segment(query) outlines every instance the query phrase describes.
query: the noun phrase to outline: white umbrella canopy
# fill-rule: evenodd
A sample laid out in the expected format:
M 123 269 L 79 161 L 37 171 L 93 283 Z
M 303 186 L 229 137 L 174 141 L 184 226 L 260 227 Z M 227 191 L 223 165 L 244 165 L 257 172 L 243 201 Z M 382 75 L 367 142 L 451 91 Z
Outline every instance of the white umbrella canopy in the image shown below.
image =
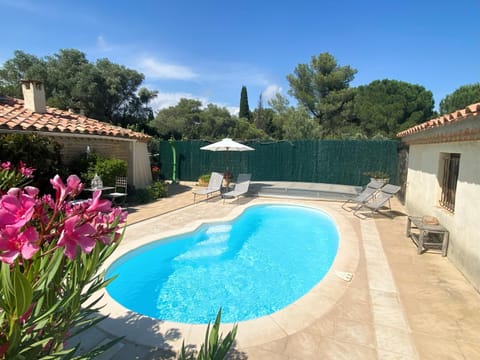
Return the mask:
M 234 141 L 230 138 L 225 138 L 220 141 L 204 146 L 200 148 L 201 150 L 216 151 L 222 151 L 226 152 L 227 173 L 229 171 L 228 162 L 228 151 L 251 151 L 255 150 L 255 149 L 243 144 Z
M 224 138 L 223 140 L 204 146 L 200 148 L 201 150 L 218 151 L 251 151 L 256 150 L 246 145 L 236 142 L 229 138 Z

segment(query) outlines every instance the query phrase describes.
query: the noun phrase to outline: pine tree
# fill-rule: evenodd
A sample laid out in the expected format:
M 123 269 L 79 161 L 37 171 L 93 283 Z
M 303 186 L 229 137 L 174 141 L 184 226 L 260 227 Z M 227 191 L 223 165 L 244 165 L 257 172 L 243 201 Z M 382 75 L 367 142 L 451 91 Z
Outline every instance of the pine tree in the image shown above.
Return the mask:
M 254 110 L 254 122 L 256 127 L 263 130 L 266 130 L 266 124 L 264 111 L 263 104 L 263 97 L 261 93 L 259 96 L 258 105 L 256 110 Z
M 246 86 L 242 86 L 241 93 L 240 101 L 239 118 L 245 118 L 249 120 L 251 119 L 251 114 L 249 108 L 247 92 Z

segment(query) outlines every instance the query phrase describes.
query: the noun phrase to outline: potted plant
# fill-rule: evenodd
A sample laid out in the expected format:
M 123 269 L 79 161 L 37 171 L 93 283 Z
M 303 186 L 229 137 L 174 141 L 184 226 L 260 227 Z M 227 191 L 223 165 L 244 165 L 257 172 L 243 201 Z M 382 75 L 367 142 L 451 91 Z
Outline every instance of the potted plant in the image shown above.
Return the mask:
M 223 174 L 224 178 L 224 186 L 228 189 L 231 182 L 233 177 L 233 175 L 229 170 L 225 170 L 227 171 Z
M 383 182 L 385 184 L 387 184 L 389 181 L 389 175 L 387 172 L 381 171 L 370 171 L 368 172 L 364 172 L 363 175 L 370 177 L 371 181 L 372 179 Z
M 208 174 L 202 174 L 198 179 L 198 185 L 200 186 L 204 186 L 204 187 L 208 186 L 210 179 L 211 175 L 210 173 Z
M 152 177 L 153 181 L 159 181 L 160 167 L 156 165 L 153 165 L 151 169 L 152 173 Z

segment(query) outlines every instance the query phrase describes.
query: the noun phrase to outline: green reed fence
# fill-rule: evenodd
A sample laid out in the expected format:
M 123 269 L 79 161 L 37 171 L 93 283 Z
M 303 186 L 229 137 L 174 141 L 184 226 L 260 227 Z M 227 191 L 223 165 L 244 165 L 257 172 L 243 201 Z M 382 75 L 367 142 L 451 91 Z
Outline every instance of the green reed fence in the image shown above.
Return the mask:
M 214 171 L 223 172 L 228 168 L 233 173 L 234 179 L 240 173 L 252 173 L 252 181 L 291 181 L 357 185 L 365 185 L 370 179 L 362 173 L 369 171 L 383 171 L 390 174 L 390 183 L 397 183 L 398 151 L 399 142 L 392 140 L 383 141 L 361 140 L 305 140 L 307 141 L 251 142 L 244 143 L 256 151 L 240 152 L 228 152 L 228 162 L 226 152 L 215 152 L 200 150 L 201 147 L 209 143 L 204 141 L 175 141 L 177 176 L 177 180 L 196 181 L 200 175 Z M 162 175 L 167 179 L 172 179 L 173 169 L 172 149 L 168 141 L 164 141 L 159 144 L 159 159 Z

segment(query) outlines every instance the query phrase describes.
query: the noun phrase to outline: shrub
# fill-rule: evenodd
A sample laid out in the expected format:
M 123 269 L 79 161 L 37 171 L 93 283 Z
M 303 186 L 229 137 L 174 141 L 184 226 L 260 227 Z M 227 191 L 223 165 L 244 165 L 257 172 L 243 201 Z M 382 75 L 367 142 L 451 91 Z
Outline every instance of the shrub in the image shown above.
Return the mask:
M 147 189 L 135 189 L 129 196 L 129 203 L 134 204 L 144 204 L 148 203 L 152 201 L 152 196 L 153 196 L 150 191 L 146 188 Z
M 187 351 L 183 342 L 179 357 L 180 360 L 221 360 L 226 358 L 228 352 L 233 344 L 237 331 L 237 324 L 234 325 L 232 330 L 228 332 L 224 339 L 219 333 L 221 317 L 221 307 L 217 314 L 215 322 L 210 333 L 210 323 L 208 324 L 205 336 L 205 342 L 202 344 L 198 354 Z
M 364 172 L 363 175 L 371 178 L 378 179 L 382 179 L 389 178 L 389 174 L 383 171 L 371 171 L 369 172 Z
M 104 185 L 114 186 L 116 177 L 125 177 L 127 174 L 127 165 L 126 161 L 118 159 L 106 159 L 99 156 L 96 161 L 94 169 L 90 168 L 88 172 L 88 179 L 91 180 L 97 173 L 101 177 Z
M 36 169 L 31 184 L 36 187 L 43 193 L 50 192 L 51 188 L 49 180 L 57 174 L 64 176 L 67 174 L 67 169 L 63 164 L 61 158 L 61 145 L 55 141 L 48 137 L 34 134 L 5 134 L 0 136 L 0 160 L 4 162 L 8 160 L 13 164 L 19 164 L 21 160 L 25 164 L 33 165 Z
M 94 171 L 99 155 L 93 152 L 92 152 L 87 155 L 86 153 L 82 153 L 71 161 L 68 165 L 69 171 L 70 173 L 77 174 L 82 180 L 84 182 L 88 185 L 90 185 L 90 182 L 93 177 L 89 179 L 89 170 Z
M 136 189 L 130 193 L 129 203 L 136 204 L 145 204 L 167 196 L 167 184 L 160 181 L 157 181 L 152 184 L 144 189 Z
M 149 192 L 152 196 L 152 200 L 156 200 L 167 196 L 167 186 L 164 182 L 156 181 L 151 186 L 147 187 L 147 188 Z
M 98 154 L 92 152 L 89 154 L 81 154 L 70 162 L 69 167 L 71 172 L 78 174 L 88 186 L 96 174 L 100 176 L 104 185 L 109 186 L 114 186 L 116 177 L 123 177 L 127 176 L 127 162 L 120 159 L 107 159 Z
M 70 201 L 83 190 L 84 186 L 76 175 L 69 176 L 65 185 L 58 174 L 50 181 L 56 196 L 40 195 L 39 189 L 32 187 L 13 187 L 0 197 L 0 302 L 0 359 L 40 359 L 71 358 L 79 346 L 65 350 L 65 340 L 103 320 L 98 315 L 97 300 L 92 301 L 91 296 L 114 279 L 104 280 L 104 273 L 98 273 L 98 269 L 117 247 L 123 235 L 122 223 L 126 220 L 126 213 L 119 208 L 111 208 L 110 201 L 100 199 L 101 191 L 96 191 L 91 199 L 74 206 Z M 92 358 L 109 347 L 101 345 L 83 358 Z M 3 171 L 11 172 L 17 169 L 8 169 Z
M 210 173 L 206 174 L 203 174 L 199 176 L 198 181 L 199 185 L 208 185 L 209 181 L 210 181 L 211 175 Z

